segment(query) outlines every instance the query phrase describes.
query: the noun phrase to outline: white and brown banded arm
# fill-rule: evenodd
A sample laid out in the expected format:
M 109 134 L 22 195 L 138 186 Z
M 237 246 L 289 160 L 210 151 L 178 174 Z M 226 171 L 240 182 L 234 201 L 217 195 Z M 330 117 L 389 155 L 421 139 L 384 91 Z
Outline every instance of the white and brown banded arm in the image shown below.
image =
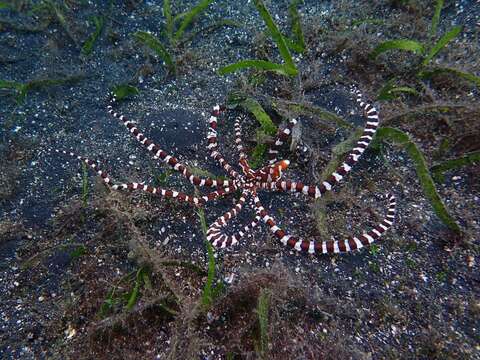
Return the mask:
M 224 232 L 222 228 L 216 228 L 211 230 L 210 234 L 212 237 L 212 245 L 218 248 L 224 248 L 236 245 L 240 240 L 242 238 L 249 232 L 259 224 L 260 220 L 260 216 L 255 216 L 253 220 L 248 224 L 243 226 L 242 230 L 240 230 L 235 234 L 228 235 Z
M 236 205 L 231 209 L 218 218 L 215 222 L 210 225 L 207 232 L 207 240 L 214 246 L 218 248 L 223 248 L 236 245 L 243 236 L 257 225 L 260 219 L 257 217 L 251 222 L 243 227 L 243 229 L 232 235 L 227 235 L 224 230 L 224 229 L 228 222 L 239 214 L 244 206 L 246 201 L 251 194 L 248 190 L 244 190 L 241 195 Z
M 297 124 L 297 119 L 290 119 L 285 129 L 279 129 L 277 133 L 276 137 L 271 143 L 268 149 L 267 155 L 269 160 L 269 164 L 275 164 L 278 160 L 278 154 L 281 147 L 288 139 L 291 135 L 293 127 Z
M 220 152 L 218 147 L 217 136 L 217 130 L 218 118 L 221 112 L 225 110 L 225 108 L 215 104 L 211 113 L 208 123 L 209 124 L 207 136 L 207 147 L 210 152 L 210 156 L 218 162 L 225 170 L 230 177 L 234 179 L 239 179 L 240 175 L 226 160 Z
M 115 95 L 110 94 L 110 102 L 107 107 L 108 113 L 122 122 L 123 124 L 135 138 L 139 142 L 152 154 L 154 159 L 158 159 L 160 160 L 169 166 L 174 170 L 180 173 L 192 184 L 196 186 L 216 187 L 229 187 L 233 185 L 233 182 L 229 180 L 224 180 L 220 178 L 215 179 L 207 177 L 206 178 L 193 175 L 187 166 L 179 162 L 177 158 L 169 154 L 148 138 L 136 127 L 134 123 L 125 116 L 115 111 L 113 107 L 116 101 Z
M 241 126 L 241 121 L 245 121 L 245 116 L 237 116 L 234 126 L 235 128 L 235 141 L 236 149 L 239 155 L 239 159 L 238 163 L 241 168 L 244 175 L 250 178 L 255 176 L 254 172 L 251 168 L 248 162 L 248 157 L 243 146 Z
M 247 155 L 243 146 L 242 136 L 241 123 L 243 121 L 245 121 L 245 116 L 241 115 L 235 119 L 234 127 L 235 129 L 235 142 L 237 151 L 239 155 L 239 160 L 243 159 L 247 160 Z
M 389 203 L 387 212 L 384 219 L 369 231 L 359 236 L 350 237 L 341 241 L 335 240 L 318 241 L 314 240 L 304 240 L 288 234 L 276 224 L 275 220 L 271 217 L 262 205 L 258 197 L 254 198 L 256 212 L 263 222 L 268 226 L 271 233 L 284 245 L 301 252 L 312 254 L 331 254 L 351 252 L 368 246 L 377 240 L 392 226 L 395 216 L 396 201 L 393 194 L 388 194 L 387 196 Z
M 329 191 L 347 175 L 359 160 L 361 156 L 370 144 L 377 130 L 379 123 L 379 116 L 375 107 L 370 104 L 363 101 L 360 91 L 354 91 L 357 96 L 357 101 L 364 111 L 367 121 L 365 127 L 361 136 L 354 147 L 347 156 L 345 160 L 324 182 L 318 186 L 314 185 L 307 185 L 299 181 L 283 180 L 279 180 L 269 183 L 262 184 L 262 188 L 279 191 L 296 192 L 300 192 L 313 198 L 317 198 Z
M 156 187 L 135 182 L 119 183 L 114 182 L 112 178 L 106 171 L 102 170 L 96 161 L 77 155 L 72 152 L 69 152 L 62 150 L 55 149 L 56 152 L 70 156 L 84 163 L 99 176 L 103 183 L 114 190 L 119 190 L 142 191 L 150 194 L 167 198 L 172 198 L 182 202 L 186 202 L 196 206 L 202 206 L 207 202 L 234 192 L 238 189 L 234 186 L 225 188 L 218 188 L 217 190 L 202 196 L 192 196 L 180 191 L 173 190 Z

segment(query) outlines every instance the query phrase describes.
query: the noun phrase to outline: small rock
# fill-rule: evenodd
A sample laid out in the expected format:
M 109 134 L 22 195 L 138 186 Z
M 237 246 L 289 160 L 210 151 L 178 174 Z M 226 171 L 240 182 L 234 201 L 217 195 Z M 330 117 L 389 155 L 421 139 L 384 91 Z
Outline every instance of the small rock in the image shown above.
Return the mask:
M 67 338 L 67 339 L 71 339 L 72 337 L 76 335 L 76 331 L 70 323 L 68 327 L 65 331 L 65 334 Z
M 470 255 L 468 255 L 467 258 L 467 265 L 470 269 L 471 268 L 475 265 L 475 260 L 474 256 Z

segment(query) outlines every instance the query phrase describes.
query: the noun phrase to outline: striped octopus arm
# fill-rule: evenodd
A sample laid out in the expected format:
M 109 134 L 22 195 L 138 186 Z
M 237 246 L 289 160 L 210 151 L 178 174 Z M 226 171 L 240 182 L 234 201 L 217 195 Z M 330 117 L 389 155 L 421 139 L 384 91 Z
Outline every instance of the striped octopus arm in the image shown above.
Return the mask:
M 303 240 L 288 234 L 276 224 L 275 220 L 271 217 L 262 205 L 257 195 L 254 200 L 257 216 L 268 226 L 271 233 L 284 245 L 301 252 L 312 254 L 330 254 L 351 252 L 368 246 L 377 240 L 392 226 L 395 216 L 395 211 L 396 203 L 394 195 L 388 193 L 387 197 L 389 201 L 388 209 L 384 219 L 370 230 L 359 236 L 354 236 L 340 241 L 336 240 L 317 241 L 313 240 Z
M 236 149 L 239 155 L 239 159 L 238 163 L 241 168 L 243 173 L 248 177 L 255 177 L 255 172 L 251 168 L 248 162 L 248 157 L 245 151 L 243 144 L 242 138 L 241 121 L 245 121 L 245 116 L 241 115 L 243 116 L 238 116 L 235 120 L 234 126 L 235 130 L 235 143 Z
M 297 182 L 288 180 L 280 180 L 262 185 L 263 188 L 268 188 L 274 190 L 281 191 L 300 192 L 313 198 L 318 198 L 330 190 L 348 174 L 359 160 L 363 153 L 370 144 L 377 130 L 379 123 L 379 115 L 375 107 L 370 104 L 363 101 L 361 93 L 357 90 L 355 92 L 357 96 L 357 101 L 364 111 L 367 119 L 365 127 L 361 136 L 354 147 L 347 156 L 345 161 L 323 182 L 319 186 L 313 185 L 306 185 L 301 182 Z
M 293 127 L 297 124 L 297 119 L 290 119 L 285 129 L 279 129 L 275 138 L 270 145 L 267 155 L 269 160 L 269 164 L 272 165 L 278 161 L 278 154 L 281 147 L 288 139 L 291 135 Z
M 234 207 L 221 216 L 213 223 L 209 227 L 206 235 L 207 239 L 214 247 L 223 248 L 236 245 L 243 236 L 254 228 L 258 223 L 260 219 L 258 216 L 248 224 L 243 227 L 243 229 L 232 235 L 227 235 L 224 230 L 224 228 L 230 220 L 237 216 L 241 211 L 246 201 L 251 194 L 248 190 L 244 190 L 242 193 L 238 202 Z
M 217 135 L 217 128 L 218 118 L 221 112 L 226 109 L 215 104 L 211 113 L 208 123 L 209 124 L 207 136 L 207 147 L 210 152 L 210 156 L 218 162 L 225 170 L 230 177 L 234 179 L 239 179 L 240 175 L 226 160 L 220 152 L 218 148 Z
M 103 183 L 114 190 L 133 190 L 146 192 L 158 196 L 175 199 L 181 202 L 185 202 L 190 203 L 196 206 L 203 206 L 206 202 L 236 191 L 236 187 L 220 188 L 215 191 L 200 197 L 189 195 L 183 192 L 156 187 L 135 182 L 123 183 L 115 183 L 112 178 L 108 173 L 100 168 L 97 162 L 85 157 L 79 156 L 71 152 L 55 149 L 56 152 L 73 157 L 84 163 L 100 177 Z
M 235 134 L 235 142 L 236 148 L 238 152 L 240 161 L 242 159 L 248 160 L 246 159 L 248 158 L 242 143 L 242 138 L 241 121 L 245 121 L 245 116 L 241 115 L 243 116 L 238 116 L 235 120 L 234 126 Z
M 111 94 L 111 100 L 107 107 L 108 113 L 120 120 L 123 124 L 135 138 L 138 141 L 152 154 L 154 159 L 159 159 L 168 165 L 174 170 L 180 173 L 192 184 L 196 186 L 219 187 L 228 187 L 232 186 L 233 182 L 221 179 L 203 178 L 192 174 L 191 172 L 184 164 L 180 163 L 176 157 L 170 155 L 151 140 L 146 137 L 127 117 L 115 111 L 113 107 L 116 101 L 115 95 Z

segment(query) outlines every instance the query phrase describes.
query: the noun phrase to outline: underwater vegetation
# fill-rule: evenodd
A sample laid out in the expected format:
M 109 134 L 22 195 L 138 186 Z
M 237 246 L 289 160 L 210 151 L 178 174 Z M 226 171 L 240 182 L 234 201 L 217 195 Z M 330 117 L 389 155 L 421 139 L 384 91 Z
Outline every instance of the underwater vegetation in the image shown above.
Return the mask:
M 437 67 L 432 71 L 431 64 L 433 60 L 448 43 L 457 37 L 462 30 L 461 26 L 454 27 L 441 37 L 437 42 L 432 42 L 437 32 L 443 1 L 438 0 L 436 4 L 429 35 L 429 43 L 423 44 L 415 40 L 405 39 L 391 40 L 383 42 L 376 46 L 370 54 L 371 60 L 376 60 L 378 56 L 387 51 L 400 50 L 409 51 L 424 55 L 419 61 L 418 66 L 412 65 L 412 76 L 404 74 L 400 75 L 403 80 L 411 78 L 415 81 L 431 78 L 434 73 L 447 72 L 458 75 L 477 84 L 480 79 L 474 75 L 447 67 L 443 68 Z M 455 219 L 452 218 L 437 192 L 429 169 L 422 153 L 418 146 L 400 129 L 386 128 L 380 128 L 376 138 L 376 142 L 391 141 L 403 147 L 415 165 L 419 181 L 427 198 L 431 203 L 434 210 L 441 220 L 453 231 L 460 233 L 460 229 Z M 286 39 L 279 30 L 262 1 L 254 1 L 255 5 L 266 25 L 269 33 L 277 46 L 285 63 L 281 65 L 269 62 L 266 66 L 264 60 L 246 60 L 220 69 L 220 73 L 224 74 L 245 68 L 253 68 L 257 71 L 272 70 L 287 76 L 297 76 L 298 72 L 292 60 Z M 252 156 L 256 164 L 260 163 L 265 153 L 266 145 L 261 141 L 274 133 L 274 125 L 257 100 L 245 94 L 233 93 L 230 98 L 229 105 L 239 106 L 252 113 L 261 125 L 257 133 L 257 137 L 260 141 L 253 151 Z M 385 101 L 394 100 L 402 92 L 414 96 L 419 92 L 412 86 L 396 86 L 396 77 L 392 77 L 379 92 L 377 99 Z M 295 10 L 298 2 L 294 1 L 290 4 L 289 9 L 292 15 L 292 25 L 297 43 L 301 45 L 301 52 L 306 51 L 300 18 Z M 338 116 L 329 116 L 327 110 L 315 108 L 315 112 L 323 119 L 332 119 L 339 124 L 349 123 L 342 119 L 337 120 Z M 288 108 L 299 113 L 303 113 L 306 105 L 289 101 Z M 283 100 L 275 99 L 276 103 Z M 289 43 L 295 43 L 291 39 Z
M 472 82 L 478 86 L 480 83 L 480 78 L 470 73 L 453 68 L 431 65 L 434 60 L 443 49 L 460 34 L 462 30 L 462 26 L 455 26 L 443 35 L 435 42 L 434 40 L 437 35 L 438 25 L 442 8 L 444 5 L 444 0 L 437 0 L 428 38 L 422 43 L 416 40 L 410 39 L 398 39 L 385 41 L 376 46 L 370 54 L 371 59 L 376 59 L 379 55 L 388 51 L 398 50 L 405 51 L 410 51 L 421 56 L 418 61 L 412 67 L 412 72 L 418 79 L 429 79 L 436 75 L 444 73 L 450 73 Z M 393 100 L 399 93 L 404 92 L 414 95 L 418 94 L 414 88 L 406 86 L 394 86 L 395 78 L 392 78 L 380 91 L 377 100 Z
M 270 36 L 277 46 L 280 54 L 285 64 L 279 64 L 266 60 L 245 60 L 220 68 L 219 73 L 223 75 L 243 69 L 248 68 L 254 68 L 258 70 L 262 70 L 273 71 L 286 76 L 297 76 L 298 70 L 291 56 L 290 49 L 300 53 L 305 52 L 305 46 L 300 19 L 297 8 L 300 1 L 293 1 L 289 6 L 289 12 L 291 19 L 291 25 L 293 36 L 290 38 L 284 36 L 280 31 L 262 0 L 254 0 L 253 2 L 267 27 Z
M 467 80 L 480 86 L 480 77 L 457 69 L 432 65 L 434 60 L 443 49 L 461 33 L 462 27 L 456 26 L 449 30 L 435 42 L 434 40 L 437 35 L 441 12 L 444 5 L 444 0 L 437 0 L 428 35 L 428 40 L 424 43 L 410 39 L 389 40 L 378 44 L 370 54 L 371 59 L 375 59 L 384 52 L 396 50 L 410 51 L 422 56 L 412 68 L 410 76 L 401 75 L 404 83 L 411 79 L 417 86 L 415 77 L 420 80 L 430 79 L 434 76 L 443 73 L 449 73 Z M 431 203 L 437 215 L 448 227 L 456 232 L 461 232 L 457 222 L 451 217 L 436 190 L 430 172 L 419 148 L 409 139 L 407 134 L 398 129 L 391 129 L 385 128 L 379 130 L 378 139 L 392 140 L 403 145 L 415 165 L 418 177 L 425 194 Z M 392 78 L 379 92 L 377 99 L 386 101 L 395 99 L 399 93 L 406 93 L 412 96 L 420 95 L 414 87 L 404 86 L 394 86 L 396 79 Z M 454 162 L 458 165 L 465 164 L 461 162 Z
M 195 37 L 215 30 L 224 26 L 239 26 L 234 21 L 226 19 L 222 19 L 199 30 L 193 32 L 188 36 L 187 32 L 202 13 L 206 11 L 209 6 L 215 0 L 202 0 L 191 9 L 175 15 L 172 12 L 172 6 L 169 0 L 163 1 L 163 14 L 165 18 L 165 27 L 160 30 L 161 37 L 159 38 L 145 31 L 138 31 L 133 35 L 137 40 L 152 50 L 158 56 L 163 60 L 170 73 L 174 75 L 177 70 L 176 62 L 172 53 L 177 51 Z M 169 45 L 164 45 L 163 41 Z
M 320 185 L 307 185 L 300 181 L 290 179 L 282 174 L 291 163 L 287 160 L 279 160 L 278 154 L 283 144 L 289 139 L 293 129 L 297 124 L 297 120 L 291 119 L 285 129 L 279 130 L 268 146 L 268 164 L 258 168 L 252 168 L 244 151 L 242 128 L 243 117 L 237 117 L 235 121 L 235 142 L 238 154 L 238 165 L 242 170 L 241 174 L 235 170 L 223 156 L 219 149 L 217 138 L 217 128 L 220 115 L 225 112 L 226 108 L 218 105 L 214 106 L 209 119 L 209 127 L 206 139 L 211 156 L 227 172 L 227 179 L 214 177 L 200 177 L 195 175 L 173 155 L 171 155 L 146 136 L 126 117 L 115 108 L 119 100 L 113 95 L 107 108 L 108 113 L 121 122 L 142 146 L 153 154 L 153 158 L 161 161 L 180 174 L 194 186 L 207 189 L 208 193 L 199 195 L 198 190 L 193 196 L 178 190 L 140 184 L 136 182 L 116 183 L 108 173 L 100 167 L 97 161 L 64 150 L 54 149 L 58 152 L 80 160 L 83 166 L 82 198 L 85 205 L 87 187 L 85 177 L 85 165 L 96 173 L 106 186 L 114 190 L 140 191 L 184 203 L 188 203 L 196 207 L 203 207 L 209 202 L 237 192 L 242 192 L 237 204 L 211 224 L 205 233 L 205 216 L 202 210 L 198 213 L 206 240 L 219 249 L 237 245 L 242 238 L 261 222 L 268 226 L 270 231 L 282 244 L 298 251 L 310 254 L 332 254 L 355 251 L 368 246 L 381 237 L 393 225 L 396 203 L 393 193 L 388 193 L 389 207 L 384 219 L 376 224 L 371 231 L 343 240 L 317 240 L 303 239 L 287 234 L 277 223 L 264 207 L 257 193 L 263 190 L 282 192 L 301 193 L 313 199 L 318 199 L 324 196 L 348 174 L 371 143 L 379 124 L 379 116 L 377 111 L 361 94 L 358 90 L 352 90 L 367 122 L 363 132 L 342 164 L 332 171 Z M 230 221 L 238 216 L 249 203 L 256 216 L 233 235 L 226 233 L 225 229 Z M 135 88 L 127 86 L 118 86 L 113 90 L 123 96 L 129 92 L 134 93 Z M 274 124 L 261 118 L 260 122 L 265 128 Z M 211 278 L 207 284 L 206 289 L 212 289 Z M 213 250 L 209 246 L 209 257 Z M 204 299 L 209 299 L 212 295 L 207 295 Z
M 50 87 L 63 85 L 70 84 L 74 84 L 84 79 L 85 76 L 79 75 L 74 76 L 70 76 L 58 78 L 53 78 L 37 79 L 33 80 L 23 83 L 13 81 L 5 80 L 0 80 L 0 89 L 12 91 L 15 98 L 17 104 L 21 105 L 24 101 L 28 94 L 33 91 L 37 91 L 45 89 Z

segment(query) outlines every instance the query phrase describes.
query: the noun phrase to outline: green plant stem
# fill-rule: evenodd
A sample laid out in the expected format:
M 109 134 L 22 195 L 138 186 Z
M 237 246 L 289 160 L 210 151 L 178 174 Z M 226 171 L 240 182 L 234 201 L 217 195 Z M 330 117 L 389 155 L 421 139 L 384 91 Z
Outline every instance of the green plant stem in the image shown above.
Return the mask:
M 436 165 L 432 166 L 430 170 L 431 170 L 433 178 L 438 182 L 444 182 L 445 179 L 443 174 L 447 171 L 465 166 L 480 162 L 480 151 L 470 153 L 458 158 L 448 160 Z
M 277 133 L 277 126 L 273 122 L 270 117 L 265 111 L 258 101 L 252 98 L 248 97 L 240 104 L 243 108 L 254 115 L 254 116 L 260 124 L 261 128 L 265 134 L 273 136 Z
M 143 31 L 139 31 L 134 33 L 134 37 L 139 41 L 154 51 L 165 63 L 167 67 L 172 74 L 176 74 L 176 67 L 173 61 L 172 57 L 166 48 L 156 37 L 149 33 Z
M 288 8 L 289 13 L 291 22 L 291 27 L 294 41 L 293 41 L 296 46 L 295 52 L 296 51 L 302 54 L 305 50 L 305 44 L 303 32 L 302 28 L 300 15 L 297 8 L 301 2 L 302 4 L 304 0 L 292 0 Z
M 260 15 L 264 21 L 270 33 L 272 38 L 276 44 L 283 59 L 288 68 L 292 69 L 293 72 L 295 72 L 295 76 L 298 72 L 294 63 L 287 45 L 283 36 L 279 30 L 276 24 L 271 16 L 262 0 L 253 0 L 254 3 Z
M 140 287 L 143 280 L 144 272 L 143 274 L 144 268 L 140 268 L 137 272 L 137 274 L 135 280 L 135 284 L 133 289 L 128 299 L 128 301 L 126 305 L 126 309 L 128 310 L 132 310 L 136 303 L 138 299 Z
M 439 40 L 430 50 L 427 55 L 422 62 L 422 66 L 424 66 L 428 65 L 433 58 L 452 40 L 458 36 L 462 30 L 462 26 L 457 26 L 453 28 L 448 32 L 442 36 Z
M 441 11 L 443 7 L 444 3 L 444 0 L 437 0 L 436 3 L 434 14 L 432 18 L 432 20 L 430 32 L 430 36 L 433 37 L 434 37 L 437 31 L 438 26 L 440 18 Z
M 213 284 L 215 277 L 215 260 L 213 247 L 209 241 L 205 240 L 206 248 L 207 246 L 208 263 L 208 267 L 207 280 L 204 287 L 202 294 L 202 304 L 207 307 L 211 306 L 213 299 Z
M 254 3 L 259 13 L 266 25 L 269 33 L 279 50 L 281 56 L 286 64 L 277 64 L 273 62 L 265 60 L 245 60 L 223 67 L 219 70 L 219 74 L 223 75 L 246 68 L 254 68 L 258 70 L 271 71 L 278 73 L 285 76 L 295 76 L 299 73 L 294 63 L 287 44 L 286 40 L 279 30 L 277 26 L 264 4 L 262 0 L 254 0 Z
M 105 20 L 103 16 L 95 16 L 92 18 L 95 26 L 95 30 L 88 38 L 82 47 L 81 52 L 83 55 L 88 56 L 92 51 L 94 46 L 102 32 L 104 28 L 105 22 Z
M 396 40 L 392 40 L 383 42 L 378 45 L 370 54 L 370 58 L 375 59 L 379 55 L 387 51 L 395 50 L 399 50 L 410 51 L 416 53 L 422 54 L 424 51 L 424 46 L 420 43 L 416 41 L 407 39 L 398 39 Z
M 174 42 L 178 42 L 182 37 L 185 31 L 188 27 L 200 13 L 204 11 L 214 0 L 201 0 L 199 3 L 188 12 L 185 15 L 182 22 L 179 27 L 173 38 Z
M 37 79 L 26 82 L 28 83 L 23 83 L 11 81 L 0 80 L 0 89 L 10 89 L 15 90 L 16 94 L 16 100 L 18 104 L 23 103 L 29 91 L 37 90 L 53 86 L 72 84 L 78 82 L 86 77 L 83 75 L 74 75 L 61 78 L 53 78 Z
M 35 27 L 31 26 L 25 26 L 19 25 L 12 21 L 9 21 L 4 19 L 0 19 L 0 24 L 5 30 L 5 28 L 10 29 L 17 32 L 26 33 L 39 33 L 45 31 L 46 27 L 46 26 Z
M 280 107 L 286 107 L 290 111 L 297 114 L 312 115 L 318 116 L 321 120 L 325 120 L 343 128 L 349 129 L 353 129 L 353 125 L 341 117 L 332 112 L 328 111 L 321 107 L 306 103 L 301 103 L 289 102 L 279 99 L 277 99 Z
M 32 256 L 26 260 L 21 263 L 20 268 L 22 269 L 26 269 L 32 266 L 33 262 L 38 258 L 41 257 L 47 253 L 52 251 L 56 249 L 62 249 L 70 247 L 82 247 L 86 246 L 82 243 L 68 243 L 66 244 L 61 244 L 49 247 L 41 251 L 36 253 Z
M 461 232 L 460 227 L 448 212 L 436 190 L 435 186 L 429 171 L 424 157 L 422 153 L 408 135 L 400 130 L 393 128 L 383 127 L 378 129 L 376 136 L 377 140 L 389 140 L 403 147 L 413 162 L 418 179 L 425 195 L 431 204 L 435 212 L 442 222 L 452 230 L 458 233 Z
M 466 109 L 470 111 L 478 111 L 478 109 L 471 107 L 470 104 L 465 104 L 443 103 L 438 103 L 436 104 L 421 106 L 402 112 L 385 119 L 382 123 L 385 127 L 385 125 L 394 123 L 395 121 L 405 117 L 412 116 L 416 114 L 423 113 L 435 112 L 444 113 L 450 111 L 454 109 Z
M 116 99 L 119 101 L 131 96 L 134 96 L 139 94 L 139 90 L 135 87 L 127 84 L 122 84 L 114 86 L 112 91 Z
M 384 25 L 385 23 L 385 21 L 381 19 L 371 18 L 363 18 L 365 19 L 361 19 L 353 20 L 351 24 L 352 27 L 357 26 L 364 24 L 375 25 Z
M 255 147 L 250 155 L 249 163 L 252 169 L 256 169 L 260 167 L 265 160 L 265 157 L 267 149 L 267 145 L 262 143 L 258 143 Z
M 268 71 L 272 71 L 285 76 L 295 76 L 298 72 L 297 70 L 288 66 L 282 64 L 278 64 L 265 60 L 243 60 L 236 63 L 228 65 L 219 69 L 219 74 L 224 75 L 240 70 L 248 68 L 253 68 L 259 70 Z
M 257 308 L 256 311 L 258 316 L 259 332 L 260 337 L 259 340 L 259 351 L 260 359 L 267 359 L 268 349 L 268 315 L 269 311 L 270 295 L 267 290 L 262 289 L 258 298 Z
M 328 164 L 324 168 L 322 172 L 320 177 L 323 183 L 340 165 L 344 161 L 344 157 L 354 146 L 360 137 L 363 131 L 363 128 L 357 128 L 351 132 L 347 139 L 339 143 L 333 147 L 332 152 L 332 157 Z
M 202 305 L 208 308 L 212 304 L 214 295 L 213 283 L 215 278 L 215 259 L 213 247 L 206 237 L 208 228 L 203 208 L 198 208 L 197 213 L 205 240 L 205 244 L 207 249 L 208 263 L 207 280 L 204 287 L 202 292 L 201 301 Z M 198 194 L 198 190 L 196 189 L 195 193 Z
M 65 16 L 59 7 L 56 3 L 50 0 L 43 0 L 44 2 L 50 10 L 52 12 L 62 28 L 66 31 L 65 32 L 68 36 L 74 43 L 78 48 L 80 46 L 76 37 L 70 29 L 70 27 L 67 20 Z
M 165 16 L 166 20 L 166 30 L 167 36 L 170 42 L 174 41 L 173 40 L 173 27 L 174 23 L 171 8 L 171 4 L 170 0 L 164 0 L 163 3 L 163 15 Z
M 204 269 L 197 265 L 190 262 L 185 261 L 173 260 L 161 260 L 157 262 L 159 265 L 167 267 L 169 266 L 176 267 L 182 267 L 191 270 L 199 275 L 207 275 L 207 273 Z
M 410 93 L 408 94 L 419 96 L 418 92 L 414 89 L 410 87 L 404 86 L 396 86 L 395 83 L 395 79 L 393 79 L 389 81 L 381 88 L 377 97 L 377 100 L 392 100 L 398 97 L 397 93 Z
M 320 178 L 322 182 L 327 179 L 344 160 L 344 156 L 351 150 L 362 134 L 363 128 L 358 128 L 349 135 L 347 139 L 334 146 L 332 150 L 332 155 L 330 160 L 321 173 Z M 329 236 L 327 229 L 327 204 L 331 201 L 332 193 L 328 191 L 325 195 L 314 200 L 311 211 L 315 220 L 316 227 L 321 237 L 326 238 Z
M 473 74 L 456 69 L 452 68 L 444 67 L 437 67 L 432 69 L 422 71 L 417 75 L 421 78 L 425 79 L 429 79 L 439 74 L 452 74 L 473 83 L 480 88 L 480 77 Z

